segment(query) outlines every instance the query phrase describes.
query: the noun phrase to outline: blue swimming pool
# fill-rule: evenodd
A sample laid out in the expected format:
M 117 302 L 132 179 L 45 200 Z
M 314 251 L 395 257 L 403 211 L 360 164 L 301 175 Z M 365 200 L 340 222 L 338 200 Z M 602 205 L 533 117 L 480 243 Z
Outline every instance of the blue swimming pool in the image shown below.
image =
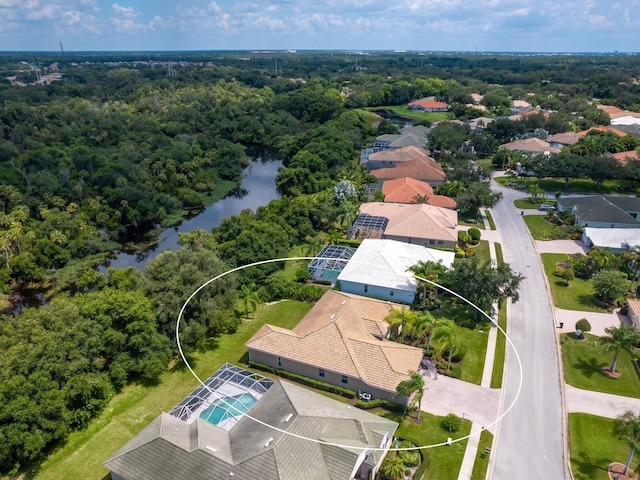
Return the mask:
M 247 412 L 258 400 L 249 393 L 244 393 L 240 395 L 232 397 L 227 397 L 224 399 L 219 399 L 214 402 L 200 414 L 200 418 L 207 421 L 212 424 L 217 425 L 234 416 L 241 416 Z

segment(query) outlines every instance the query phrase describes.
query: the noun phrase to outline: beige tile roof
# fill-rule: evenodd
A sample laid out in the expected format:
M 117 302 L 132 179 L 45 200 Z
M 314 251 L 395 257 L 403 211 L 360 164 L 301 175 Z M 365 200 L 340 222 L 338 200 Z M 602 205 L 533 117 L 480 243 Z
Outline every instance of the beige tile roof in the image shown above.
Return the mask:
M 629 305 L 629 310 L 636 316 L 640 316 L 640 300 L 636 299 L 627 299 L 628 307 Z
M 558 148 L 551 147 L 549 143 L 536 137 L 532 138 L 523 139 L 501 145 L 501 147 L 510 150 L 515 151 L 538 152 L 542 152 L 559 153 L 560 151 Z
M 374 202 L 370 203 L 364 203 L 360 206 L 359 213 L 388 218 L 388 224 L 384 233 L 386 237 L 392 236 L 419 239 L 432 239 L 443 240 L 448 242 L 457 241 L 457 212 L 449 209 L 425 204 L 406 204 Z
M 547 141 L 561 144 L 566 145 L 572 145 L 576 143 L 581 137 L 577 133 L 573 132 L 563 132 L 565 133 L 560 133 L 552 135 L 547 137 Z
M 408 371 L 418 369 L 424 352 L 420 349 L 377 338 L 373 334 L 382 335 L 388 330 L 388 323 L 384 319 L 391 310 L 400 306 L 392 303 L 330 290 L 315 305 L 293 330 L 278 329 L 266 324 L 244 345 L 249 348 L 361 379 L 369 385 L 388 391 L 394 391 L 398 383 L 409 378 Z
M 398 179 L 396 178 L 410 177 L 418 180 L 441 183 L 445 181 L 446 176 L 440 164 L 432 160 L 422 159 L 415 159 L 398 164 L 395 168 L 384 168 L 372 170 L 370 174 L 381 180 Z
M 423 148 L 412 145 L 393 150 L 387 150 L 373 153 L 369 155 L 369 161 L 389 161 L 400 162 L 418 159 L 425 159 L 435 161 L 434 159 L 429 156 L 428 150 Z
M 612 155 L 620 164 L 624 165 L 631 160 L 636 160 L 640 159 L 640 153 L 635 150 L 630 151 L 619 152 Z

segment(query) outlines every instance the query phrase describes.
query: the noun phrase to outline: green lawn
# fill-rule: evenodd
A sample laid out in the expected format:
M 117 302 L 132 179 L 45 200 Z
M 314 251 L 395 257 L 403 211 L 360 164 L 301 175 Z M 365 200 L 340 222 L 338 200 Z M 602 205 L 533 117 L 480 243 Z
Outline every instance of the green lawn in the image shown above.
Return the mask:
M 503 379 L 506 348 L 506 337 L 502 332 L 498 330 L 497 334 L 495 354 L 490 387 L 493 388 L 501 388 Z M 498 317 L 498 324 L 504 331 L 508 333 L 507 326 L 506 302 L 503 302 L 499 310 Z
M 557 263 L 568 259 L 568 254 L 556 254 L 546 253 L 541 255 L 545 272 L 546 272 L 554 301 L 556 307 L 564 309 L 598 312 L 605 312 L 606 310 L 603 304 L 597 299 L 591 282 L 587 280 L 576 278 L 570 282 L 570 286 L 567 287 L 564 280 L 557 276 L 553 275 Z
M 66 443 L 43 462 L 39 470 L 33 471 L 28 477 L 40 480 L 79 479 L 104 479 L 107 471 L 101 464 L 163 411 L 168 411 L 180 401 L 197 386 L 197 382 L 180 362 L 169 372 L 163 375 L 161 382 L 155 386 L 129 385 L 123 391 L 113 398 L 101 415 L 92 421 L 86 430 L 72 433 Z M 255 319 L 242 324 L 234 335 L 223 335 L 214 341 L 211 349 L 194 355 L 195 371 L 202 379 L 206 378 L 225 362 L 240 363 L 246 359 L 244 344 L 265 322 L 292 329 L 313 305 L 308 303 L 289 301 L 268 305 L 260 305 L 255 314 Z
M 409 417 L 402 417 L 401 415 L 385 412 L 384 416 L 401 424 L 396 432 L 396 437 L 409 440 L 418 446 L 426 446 L 446 442 L 448 436 L 455 440 L 470 434 L 471 422 L 463 419 L 463 425 L 460 431 L 453 433 L 447 432 L 441 427 L 440 423 L 444 417 L 435 416 L 421 411 L 421 422 L 417 423 L 413 415 Z M 455 479 L 458 475 L 468 440 L 466 439 L 449 445 L 421 450 L 424 458 L 428 457 L 429 468 L 421 479 L 430 480 Z
M 594 181 L 590 179 L 581 179 L 571 180 L 568 185 L 561 179 L 546 178 L 539 181 L 538 185 L 550 195 L 552 195 L 557 191 L 564 193 L 596 193 L 605 194 L 615 192 L 620 192 L 626 190 L 633 194 L 633 192 L 623 180 L 617 181 L 618 180 L 605 181 L 598 191 Z M 525 183 L 525 179 L 518 177 L 513 177 L 501 176 L 493 179 L 503 185 L 507 182 L 514 182 Z
M 485 448 L 492 448 L 493 436 L 488 430 L 483 430 L 480 436 L 480 440 L 471 476 L 471 480 L 485 480 L 487 470 L 490 458 L 490 454 L 487 454 Z
M 495 222 L 490 211 L 487 209 L 485 209 L 485 214 L 487 218 L 491 230 L 496 230 L 496 227 Z
M 555 206 L 556 202 L 555 200 L 545 199 L 541 199 L 536 202 L 532 202 L 528 199 L 516 199 L 514 202 L 514 206 L 519 209 L 538 209 L 541 204 L 546 204 L 550 205 Z
M 610 480 L 607 468 L 610 463 L 615 462 L 625 463 L 629 452 L 629 448 L 626 443 L 613 437 L 612 432 L 614 420 L 582 413 L 570 413 L 569 418 L 570 461 L 574 480 Z M 637 470 L 640 457 L 637 453 L 631 464 L 631 468 Z
M 461 379 L 479 385 L 481 382 L 486 353 L 488 334 L 488 330 L 472 329 L 456 325 L 456 334 L 459 344 L 466 346 L 467 352 L 461 363 Z M 438 320 L 447 319 L 454 321 L 457 317 L 459 319 L 463 316 L 468 317 L 469 313 L 464 307 L 445 304 L 440 310 L 432 312 L 433 316 Z M 434 342 L 434 347 L 438 346 Z M 444 356 L 446 359 L 446 352 Z
M 471 248 L 476 252 L 476 256 L 480 259 L 485 262 L 490 262 L 491 258 L 490 256 L 489 241 L 481 240 L 477 246 Z
M 601 368 L 610 366 L 613 356 L 613 352 L 607 352 L 598 336 L 586 334 L 586 340 L 576 340 L 572 334 L 563 334 L 561 338 L 563 343 L 562 350 L 566 382 L 571 385 L 583 389 L 631 397 L 640 398 L 640 380 L 633 365 L 631 355 L 625 351 L 620 351 L 616 368 L 621 374 L 618 378 L 612 378 L 602 373 Z
M 565 232 L 560 228 L 545 221 L 545 215 L 526 215 L 523 217 L 534 239 L 539 240 L 565 239 L 569 239 L 570 237 L 569 233 Z
M 461 218 L 461 216 L 458 220 L 458 224 L 464 226 L 475 227 L 481 230 L 485 229 L 484 223 L 481 216 L 476 217 L 478 218 Z
M 370 107 L 365 110 L 374 111 L 372 112 L 389 111 L 396 115 L 410 119 L 417 120 L 423 120 L 436 121 L 447 120 L 449 116 L 449 112 L 419 112 L 410 110 L 406 105 L 399 105 L 397 106 L 390 106 Z

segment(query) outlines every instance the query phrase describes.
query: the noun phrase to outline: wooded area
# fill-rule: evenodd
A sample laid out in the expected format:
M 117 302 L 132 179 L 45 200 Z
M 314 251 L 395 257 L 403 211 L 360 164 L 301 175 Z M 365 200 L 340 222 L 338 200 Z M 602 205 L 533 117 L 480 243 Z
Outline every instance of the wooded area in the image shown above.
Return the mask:
M 606 114 L 596 108 L 593 100 L 640 112 L 640 58 L 636 56 L 527 56 L 380 54 L 361 57 L 346 54 L 306 53 L 281 57 L 277 76 L 271 55 L 195 52 L 142 55 L 124 53 L 28 57 L 42 65 L 56 61 L 64 79 L 47 85 L 12 86 L 7 79 L 0 82 L 0 300 L 29 289 L 45 291 L 46 305 L 0 316 L 0 472 L 13 472 L 42 458 L 73 429 L 83 428 L 127 382 L 156 382 L 175 356 L 174 323 L 183 301 L 200 284 L 228 268 L 266 259 L 288 256 L 294 245 L 319 246 L 346 229 L 371 179 L 358 161 L 360 151 L 379 134 L 397 131 L 389 121 L 374 122 L 364 108 L 401 104 L 429 95 L 450 103 L 450 119 L 464 121 L 486 114 L 471 107 L 471 93 L 482 93 L 490 115 L 500 115 L 518 98 L 554 111 L 550 116 L 534 115 L 520 121 L 498 120 L 476 135 L 463 125 L 445 122 L 433 128 L 429 146 L 445 168 L 448 182 L 435 191 L 455 198 L 460 210 L 473 213 L 500 200 L 489 188 L 490 171 L 469 161 L 494 156 L 500 143 L 541 130 L 556 133 L 610 123 Z M 159 229 L 197 211 L 238 184 L 254 150 L 267 149 L 284 162 L 275 183 L 283 199 L 227 219 L 211 232 L 197 231 L 181 236 L 181 250 L 161 254 L 142 270 L 112 270 L 105 276 L 95 270 L 116 249 L 134 249 L 153 240 Z M 282 265 L 270 264 L 245 270 L 218 282 L 191 304 L 181 338 L 187 349 L 210 348 L 219 333 L 234 331 L 240 320 L 241 285 L 253 283 L 262 301 L 286 298 L 313 300 L 321 294 L 321 287 L 302 285 L 283 274 Z M 602 153 L 637 148 L 639 139 L 597 133 L 554 158 L 538 156 L 523 165 L 540 177 L 579 178 L 625 178 L 630 192 L 640 179 L 640 163 L 614 164 Z M 34 75 L 21 67 L 22 55 L 0 54 L 0 75 L 32 83 Z M 356 188 L 356 198 L 336 196 L 335 185 L 344 179 Z M 169 79 L 164 65 L 152 62 L 186 60 Z

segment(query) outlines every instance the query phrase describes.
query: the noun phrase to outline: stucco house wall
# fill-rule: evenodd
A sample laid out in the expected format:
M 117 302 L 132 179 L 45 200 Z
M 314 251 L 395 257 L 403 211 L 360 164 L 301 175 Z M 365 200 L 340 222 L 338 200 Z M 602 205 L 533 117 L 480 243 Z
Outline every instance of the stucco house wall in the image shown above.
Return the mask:
M 409 291 L 373 285 L 366 285 L 359 283 L 350 281 L 340 280 L 340 290 L 344 292 L 348 293 L 397 302 L 411 304 L 415 297 L 415 291 Z
M 347 383 L 344 383 L 342 374 L 292 360 L 285 357 L 281 357 L 249 348 L 249 359 L 254 362 L 285 370 L 289 372 L 355 391 L 356 393 L 360 390 L 371 394 L 373 399 L 382 399 L 400 404 L 407 405 L 409 401 L 409 397 L 403 396 L 395 397 L 395 393 L 370 386 L 360 379 L 345 375 Z M 325 373 L 321 377 L 321 371 Z M 318 348 L 323 348 L 319 344 Z

